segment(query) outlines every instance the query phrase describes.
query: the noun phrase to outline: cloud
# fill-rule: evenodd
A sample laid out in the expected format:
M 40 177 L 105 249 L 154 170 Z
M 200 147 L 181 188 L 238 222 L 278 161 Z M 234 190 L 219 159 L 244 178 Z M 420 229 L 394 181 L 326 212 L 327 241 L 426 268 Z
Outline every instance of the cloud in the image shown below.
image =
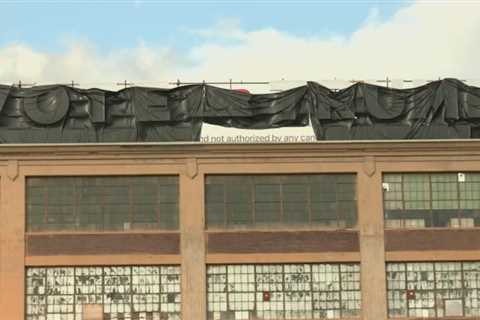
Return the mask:
M 443 77 L 478 78 L 480 74 L 478 59 L 480 55 L 480 6 L 478 2 L 464 1 L 418 1 L 398 11 L 389 21 L 380 21 L 378 10 L 372 9 L 364 24 L 355 32 L 347 36 L 327 38 L 313 37 L 300 37 L 272 28 L 249 31 L 244 31 L 236 20 L 223 20 L 209 28 L 194 33 L 203 41 L 185 52 L 149 43 L 139 43 L 136 47 L 108 52 L 99 52 L 92 43 L 84 40 L 70 42 L 63 52 L 52 53 L 36 50 L 24 43 L 12 43 L 0 49 L 0 81 L 18 81 L 44 83 L 76 81 L 83 86 L 115 87 L 113 83 L 126 79 L 142 85 L 150 84 L 159 86 L 175 79 L 198 81 L 205 80 L 226 80 L 231 78 L 236 80 L 309 79 L 315 80 L 337 78 L 349 79 L 382 78 L 418 78 L 422 79 Z
M 194 59 L 203 62 L 191 72 L 198 77 L 220 78 L 231 77 L 247 79 L 281 79 L 321 79 L 337 77 L 347 79 L 397 77 L 403 78 L 476 77 L 480 77 L 480 65 L 478 61 L 480 50 L 480 23 L 480 4 L 464 3 L 417 2 L 400 10 L 388 21 L 377 22 L 375 10 L 363 26 L 347 38 L 318 39 L 297 37 L 272 29 L 259 30 L 247 33 L 240 46 L 230 47 L 207 43 L 193 50 Z
M 176 54 L 171 48 L 149 46 L 143 42 L 134 48 L 127 48 L 101 54 L 89 41 L 80 40 L 75 42 L 71 41 L 67 44 L 64 52 L 55 54 L 36 51 L 27 45 L 20 43 L 14 43 L 0 49 L 0 83 L 16 82 L 20 80 L 25 83 L 67 83 L 73 80 L 83 87 L 99 87 L 111 89 L 118 89 L 116 83 L 125 79 L 131 82 L 140 81 L 144 84 L 154 82 L 159 85 L 158 79 L 167 79 L 176 72 L 176 67 L 188 64 L 182 60 L 182 56 Z
M 208 28 L 202 29 L 190 30 L 190 33 L 203 37 L 203 38 L 219 40 L 224 39 L 241 41 L 247 39 L 248 34 L 240 28 L 241 24 L 239 19 L 222 19 L 217 21 L 214 26 Z

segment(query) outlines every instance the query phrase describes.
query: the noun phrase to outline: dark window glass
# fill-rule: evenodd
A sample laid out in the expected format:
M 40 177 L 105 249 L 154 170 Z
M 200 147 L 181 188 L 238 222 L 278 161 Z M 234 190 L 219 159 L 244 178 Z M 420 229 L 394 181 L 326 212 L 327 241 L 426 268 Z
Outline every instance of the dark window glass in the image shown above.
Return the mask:
M 207 227 L 212 228 L 268 227 L 277 226 L 309 226 L 313 225 L 338 228 L 350 228 L 355 226 L 357 220 L 356 207 L 355 174 L 316 174 L 314 175 L 213 175 L 206 177 L 206 215 Z
M 178 178 L 169 176 L 124 176 L 120 177 L 36 177 L 27 179 L 27 231 L 67 230 L 82 230 L 86 231 L 101 230 L 158 229 L 178 229 Z
M 480 226 L 480 173 L 400 173 L 398 174 L 385 174 L 383 178 L 385 222 L 386 228 L 426 228 L 430 227 L 461 228 L 476 227 Z

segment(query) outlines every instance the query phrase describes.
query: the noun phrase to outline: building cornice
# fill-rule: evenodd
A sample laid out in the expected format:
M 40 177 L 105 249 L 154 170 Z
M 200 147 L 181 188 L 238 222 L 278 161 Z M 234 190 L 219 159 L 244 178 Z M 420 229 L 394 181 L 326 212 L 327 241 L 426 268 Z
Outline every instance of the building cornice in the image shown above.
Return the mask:
M 261 157 L 278 158 L 285 157 L 302 159 L 319 157 L 328 158 L 373 156 L 377 157 L 398 155 L 419 156 L 480 156 L 480 139 L 468 140 L 413 140 L 391 141 L 326 141 L 310 143 L 262 144 L 215 144 L 193 143 L 139 143 L 105 144 L 8 144 L 0 145 L 0 160 L 61 159 L 117 159 L 121 158 L 138 159 L 148 158 L 161 159 L 184 159 L 193 157 L 197 159 L 234 158 L 256 158 Z

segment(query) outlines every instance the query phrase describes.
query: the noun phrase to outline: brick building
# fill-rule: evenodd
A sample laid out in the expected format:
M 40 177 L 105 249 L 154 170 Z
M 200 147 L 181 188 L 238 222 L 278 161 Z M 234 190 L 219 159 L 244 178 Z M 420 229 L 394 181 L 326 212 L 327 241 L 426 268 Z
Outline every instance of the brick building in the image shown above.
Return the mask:
M 336 142 L 323 142 L 304 144 L 227 144 L 215 145 L 191 143 L 4 145 L 0 146 L 0 168 L 2 228 L 0 254 L 1 318 L 10 320 L 165 319 L 223 320 L 230 319 L 413 319 L 422 317 L 452 319 L 480 317 L 480 141 L 468 140 Z

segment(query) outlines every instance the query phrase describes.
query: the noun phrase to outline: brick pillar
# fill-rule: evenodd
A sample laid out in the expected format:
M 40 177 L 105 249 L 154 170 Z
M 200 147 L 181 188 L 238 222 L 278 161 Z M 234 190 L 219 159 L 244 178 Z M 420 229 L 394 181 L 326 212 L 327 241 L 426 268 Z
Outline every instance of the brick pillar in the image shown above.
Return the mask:
M 387 305 L 385 263 L 384 234 L 383 201 L 382 188 L 381 184 L 382 180 L 382 173 L 374 170 L 359 171 L 357 184 L 358 196 L 359 228 L 360 240 L 361 268 L 362 311 L 362 320 L 378 320 L 387 319 Z
M 180 175 L 180 224 L 181 238 L 182 302 L 182 320 L 206 320 L 206 265 L 204 223 L 203 209 L 204 205 L 204 176 L 193 171 L 188 170 L 187 174 Z
M 2 175 L 0 183 L 1 187 L 1 219 L 2 229 L 0 235 L 0 311 L 1 319 L 16 320 L 24 320 L 24 304 L 25 300 L 24 285 L 24 272 L 25 250 L 24 245 L 25 223 L 25 188 L 24 177 L 18 175 L 18 168 L 13 168 L 8 174 Z

